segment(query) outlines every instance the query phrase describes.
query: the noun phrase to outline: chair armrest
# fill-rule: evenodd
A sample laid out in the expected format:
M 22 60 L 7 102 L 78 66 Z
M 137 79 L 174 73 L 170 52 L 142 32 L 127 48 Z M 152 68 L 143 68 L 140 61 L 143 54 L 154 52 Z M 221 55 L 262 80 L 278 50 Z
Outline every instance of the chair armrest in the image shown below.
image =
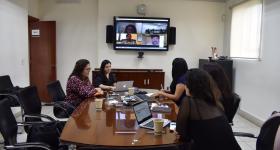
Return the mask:
M 55 103 L 53 104 L 64 105 L 68 108 L 70 108 L 74 110 L 75 110 L 75 107 L 71 104 L 67 102 L 63 101 L 55 101 L 57 102 L 53 102 Z
M 45 106 L 53 106 L 55 104 L 52 102 L 48 103 L 43 103 L 40 105 Z
M 25 118 L 38 118 L 42 119 L 42 118 L 46 119 L 50 121 L 57 121 L 51 117 L 47 115 L 41 114 L 30 114 L 28 115 L 26 114 L 23 116 L 25 121 Z
M 30 126 L 42 124 L 51 123 L 49 122 L 39 121 L 36 121 L 32 122 L 17 122 L 17 126 Z
M 57 108 L 61 109 L 62 110 L 69 116 L 70 116 L 70 115 L 65 107 L 62 106 L 62 104 L 56 103 L 54 103 L 54 107 Z
M 33 142 L 35 143 L 20 143 L 13 145 L 9 145 L 5 146 L 5 149 L 11 149 L 26 148 L 42 148 L 47 150 L 51 150 L 51 147 L 48 145 L 43 143 L 35 142 L 37 143 Z
M 19 98 L 14 94 L 0 93 L 0 96 L 6 96 L 14 99 L 18 102 L 20 103 Z
M 257 138 L 254 134 L 250 133 L 238 132 L 233 132 L 234 136 L 243 137 L 253 138 Z
M 20 90 L 26 88 L 24 87 L 14 86 L 14 89 Z

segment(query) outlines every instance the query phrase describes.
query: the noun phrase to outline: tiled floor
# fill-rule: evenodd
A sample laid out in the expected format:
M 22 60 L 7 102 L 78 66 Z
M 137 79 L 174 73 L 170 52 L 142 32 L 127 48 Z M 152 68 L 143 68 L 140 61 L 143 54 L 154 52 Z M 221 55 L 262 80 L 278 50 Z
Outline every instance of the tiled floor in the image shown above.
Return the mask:
M 255 135 L 256 137 L 259 134 L 260 130 L 260 128 L 254 124 L 250 122 L 242 117 L 238 115 L 236 115 L 234 119 L 234 123 L 233 130 L 235 132 L 242 132 L 251 133 Z M 242 150 L 256 150 L 256 139 L 241 137 L 236 137 L 236 138 L 238 142 L 242 148 Z
M 248 132 L 257 135 L 259 134 L 260 128 L 242 117 L 238 115 L 236 115 L 234 119 L 234 122 L 233 131 L 238 132 Z M 255 150 L 256 148 L 256 139 L 247 138 L 241 137 L 235 137 L 242 148 L 242 150 Z M 51 106 L 44 106 L 41 113 L 49 115 L 53 117 L 52 108 Z M 26 139 L 26 134 L 23 133 L 18 135 L 18 141 L 20 142 L 24 142 Z M 0 137 L 0 144 L 2 140 L 2 137 Z M 2 149 L 2 145 L 0 145 L 0 149 Z M 20 121 L 20 117 L 16 119 L 19 119 Z

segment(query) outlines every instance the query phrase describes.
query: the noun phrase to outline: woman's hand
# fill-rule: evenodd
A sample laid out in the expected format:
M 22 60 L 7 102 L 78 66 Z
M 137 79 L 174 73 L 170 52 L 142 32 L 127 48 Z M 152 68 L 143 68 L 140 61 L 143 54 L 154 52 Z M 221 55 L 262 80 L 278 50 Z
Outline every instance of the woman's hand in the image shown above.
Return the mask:
M 160 91 L 157 92 L 150 96 L 153 97 L 155 98 L 160 96 L 163 95 L 164 92 Z
M 170 93 L 170 91 L 169 90 L 161 89 L 160 91 L 164 92 L 165 93 Z
M 95 88 L 96 92 L 94 95 L 95 96 L 100 96 L 104 95 L 104 93 L 102 89 L 100 88 Z
M 100 88 L 95 88 L 96 92 L 101 92 L 103 90 Z
M 116 88 L 117 87 L 111 86 L 110 89 L 112 91 L 114 91 Z
M 176 141 L 179 142 L 180 140 L 180 134 L 179 136 L 178 132 L 175 131 Z

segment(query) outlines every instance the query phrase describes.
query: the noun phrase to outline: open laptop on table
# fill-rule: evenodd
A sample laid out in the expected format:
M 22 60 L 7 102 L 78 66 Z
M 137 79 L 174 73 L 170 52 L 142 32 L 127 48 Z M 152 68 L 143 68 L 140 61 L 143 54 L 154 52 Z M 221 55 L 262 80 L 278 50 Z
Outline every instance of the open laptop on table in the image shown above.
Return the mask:
M 136 119 L 140 127 L 146 128 L 149 129 L 154 129 L 154 125 L 153 120 L 155 119 L 157 119 L 152 117 L 152 114 L 149 108 L 148 102 L 144 101 L 145 102 L 135 103 L 137 104 L 133 105 L 133 109 L 136 117 Z M 163 127 L 167 126 L 170 122 L 168 119 L 163 119 L 164 121 Z
M 128 91 L 128 88 L 132 88 L 133 86 L 133 82 L 135 81 L 118 81 L 116 84 L 116 90 L 115 88 L 114 92 L 123 92 Z

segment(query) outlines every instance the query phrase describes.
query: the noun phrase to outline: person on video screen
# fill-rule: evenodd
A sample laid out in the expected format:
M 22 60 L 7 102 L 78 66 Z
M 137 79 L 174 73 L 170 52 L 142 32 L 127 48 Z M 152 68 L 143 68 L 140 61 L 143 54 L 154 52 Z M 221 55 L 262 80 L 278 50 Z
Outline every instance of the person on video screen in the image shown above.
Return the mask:
M 124 32 L 125 33 L 129 33 L 127 34 L 133 33 L 137 33 L 137 30 L 135 26 L 136 25 L 130 24 L 126 26 Z
M 126 36 L 126 37 L 127 38 L 122 40 L 122 44 L 132 44 L 130 45 L 135 44 L 136 44 L 136 40 L 132 39 L 132 36 L 129 32 Z
M 159 35 L 151 35 L 152 45 L 157 46 L 159 45 Z

